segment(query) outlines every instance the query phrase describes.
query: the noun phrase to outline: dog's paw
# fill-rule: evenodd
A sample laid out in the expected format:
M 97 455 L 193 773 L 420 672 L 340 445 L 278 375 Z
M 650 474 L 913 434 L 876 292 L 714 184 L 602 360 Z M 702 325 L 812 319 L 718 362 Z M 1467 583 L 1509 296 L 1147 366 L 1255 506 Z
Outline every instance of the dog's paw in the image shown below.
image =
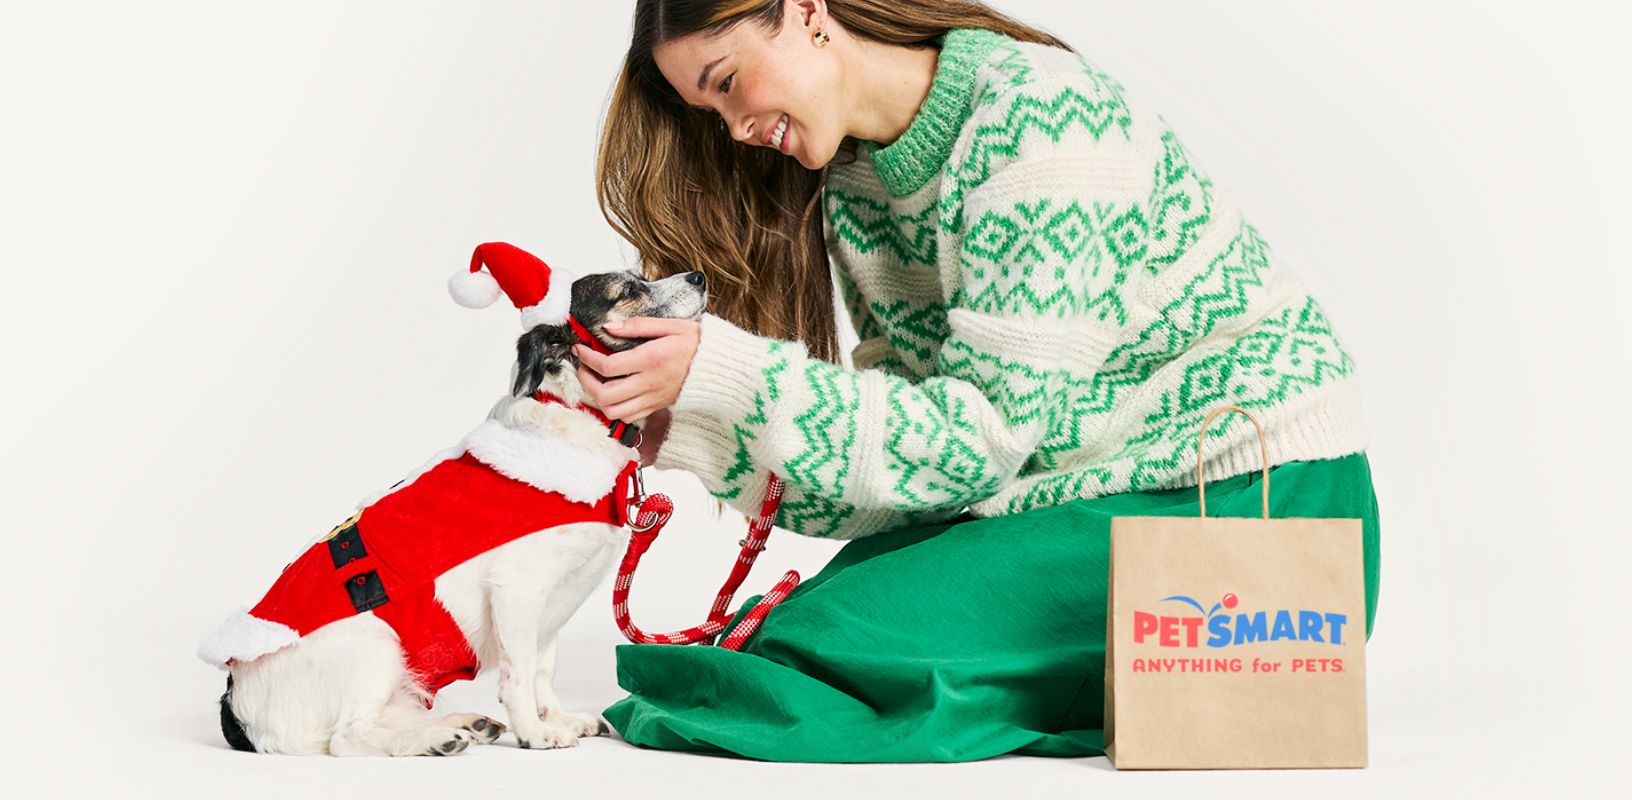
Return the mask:
M 591 737 L 599 735 L 607 730 L 601 719 L 596 715 L 563 711 L 558 714 L 547 714 L 545 720 L 547 724 L 551 724 L 565 728 L 583 737 Z
M 526 738 L 518 735 L 517 740 L 519 747 L 526 749 L 552 749 L 570 747 L 575 747 L 579 745 L 579 735 L 573 730 L 557 725 L 544 726 Z
M 435 756 L 441 756 L 456 755 L 465 751 L 474 740 L 474 734 L 466 731 L 459 731 L 452 737 L 431 747 L 425 754 Z
M 473 734 L 477 743 L 486 744 L 494 742 L 507 730 L 506 726 L 486 716 L 475 719 L 465 728 Z

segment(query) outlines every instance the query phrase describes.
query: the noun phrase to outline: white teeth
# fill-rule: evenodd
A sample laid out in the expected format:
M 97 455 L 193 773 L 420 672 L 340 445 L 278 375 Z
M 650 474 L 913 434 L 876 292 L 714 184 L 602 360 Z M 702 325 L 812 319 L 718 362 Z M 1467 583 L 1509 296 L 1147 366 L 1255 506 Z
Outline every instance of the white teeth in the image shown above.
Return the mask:
M 780 149 L 787 127 L 789 121 L 787 116 L 783 115 L 773 133 L 771 139 L 771 143 L 774 148 Z

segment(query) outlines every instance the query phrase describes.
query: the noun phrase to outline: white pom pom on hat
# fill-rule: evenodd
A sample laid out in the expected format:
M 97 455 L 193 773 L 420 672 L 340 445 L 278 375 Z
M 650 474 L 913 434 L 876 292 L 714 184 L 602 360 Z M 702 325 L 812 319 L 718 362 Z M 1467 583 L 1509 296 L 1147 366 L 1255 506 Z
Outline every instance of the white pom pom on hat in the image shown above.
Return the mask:
M 468 270 L 461 270 L 448 280 L 448 291 L 456 302 L 469 308 L 483 308 L 495 302 L 502 291 L 521 312 L 521 321 L 525 330 L 541 324 L 564 325 L 570 310 L 571 275 L 562 270 L 559 275 L 540 259 L 524 250 L 504 242 L 490 242 L 476 246 Z
M 497 281 L 486 271 L 469 271 L 461 270 L 449 277 L 448 290 L 455 302 L 464 307 L 476 309 L 484 308 L 493 304 L 501 294 L 501 289 Z

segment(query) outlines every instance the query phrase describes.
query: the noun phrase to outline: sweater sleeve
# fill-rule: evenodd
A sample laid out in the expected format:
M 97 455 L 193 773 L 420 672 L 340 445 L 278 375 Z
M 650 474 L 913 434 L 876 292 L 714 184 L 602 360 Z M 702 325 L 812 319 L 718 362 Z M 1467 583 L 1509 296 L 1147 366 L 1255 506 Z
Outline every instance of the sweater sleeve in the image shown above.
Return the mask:
M 836 264 L 835 277 L 841 300 L 849 316 L 854 330 L 858 338 L 858 343 L 851 353 L 852 368 L 859 370 L 873 368 L 904 377 L 911 377 L 912 373 L 856 287 L 854 280 L 842 266 Z
M 1038 128 L 1021 100 L 983 103 L 986 119 L 970 120 L 987 137 L 954 154 L 957 210 L 943 226 L 951 252 L 941 254 L 942 283 L 947 299 L 947 335 L 935 354 L 933 375 L 917 380 L 880 369 L 847 370 L 810 356 L 801 343 L 758 337 L 715 315 L 704 314 L 698 351 L 671 414 L 671 430 L 655 465 L 691 470 L 714 495 L 748 514 L 756 514 L 768 470 L 786 484 L 780 526 L 813 537 L 854 538 L 901 525 L 951 518 L 1017 479 L 1050 435 L 1080 442 L 1081 431 L 1066 431 L 1066 407 L 1104 362 L 1125 321 L 1121 297 L 1127 277 L 1139 271 L 1137 234 L 1116 223 L 1128 187 L 1098 179 L 1105 165 L 1092 163 L 1092 144 Z

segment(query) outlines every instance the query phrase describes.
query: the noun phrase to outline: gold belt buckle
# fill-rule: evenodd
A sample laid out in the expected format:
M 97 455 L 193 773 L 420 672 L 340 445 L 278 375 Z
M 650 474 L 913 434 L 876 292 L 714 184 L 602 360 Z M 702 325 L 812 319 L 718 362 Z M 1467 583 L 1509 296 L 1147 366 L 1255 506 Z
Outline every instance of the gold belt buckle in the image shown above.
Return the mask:
M 363 514 L 363 510 L 359 510 L 346 520 L 332 528 L 320 541 L 325 542 L 332 540 L 338 533 L 356 523 Z

